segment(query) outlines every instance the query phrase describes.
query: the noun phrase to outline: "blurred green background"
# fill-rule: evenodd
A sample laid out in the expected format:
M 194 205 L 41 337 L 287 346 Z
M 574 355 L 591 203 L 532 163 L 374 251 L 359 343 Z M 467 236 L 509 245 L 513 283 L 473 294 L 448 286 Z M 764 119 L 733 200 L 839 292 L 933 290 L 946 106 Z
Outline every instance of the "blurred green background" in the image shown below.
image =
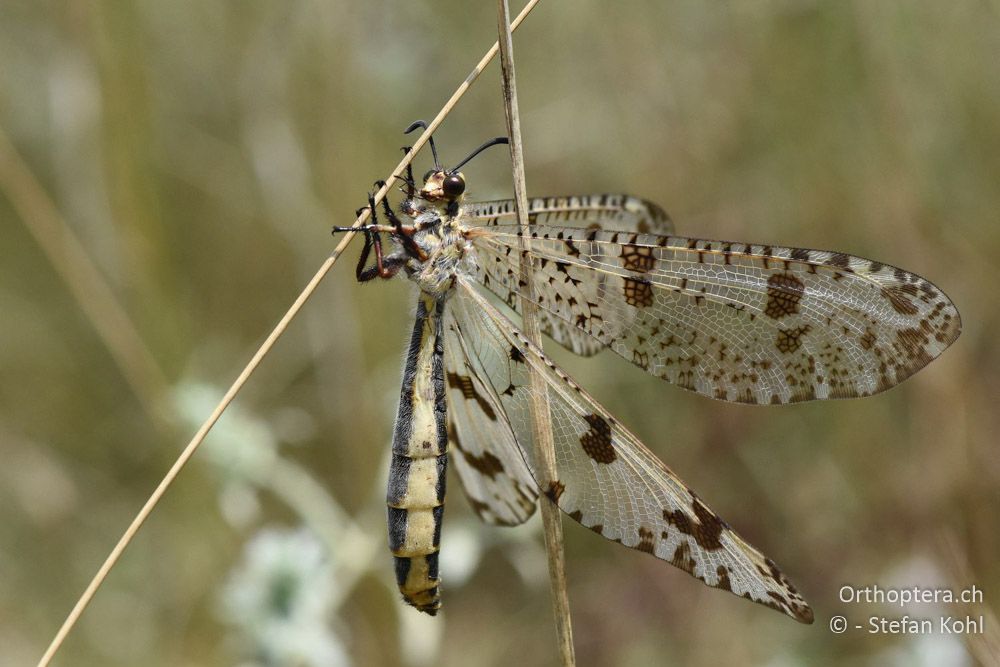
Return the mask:
M 660 561 L 622 549 L 566 521 L 568 574 L 580 665 L 997 665 L 1000 494 L 997 260 L 1000 255 L 1000 3 L 920 0 L 587 3 L 546 0 L 515 36 L 529 192 L 534 195 L 625 191 L 657 201 L 672 213 L 681 234 L 845 251 L 914 270 L 946 290 L 962 312 L 965 333 L 944 356 L 896 390 L 868 399 L 764 409 L 722 404 L 669 387 L 609 354 L 579 361 L 553 348 L 554 355 L 737 529 L 782 566 L 817 611 L 812 627 L 703 586 Z M 293 1 L 47 2 L 4 0 L 0 10 L 0 289 L 0 664 L 33 664 L 113 544 L 204 417 L 332 248 L 329 226 L 350 224 L 368 189 L 397 163 L 405 125 L 434 115 L 496 36 L 494 3 Z M 57 665 L 554 664 L 554 635 L 537 518 L 521 531 L 479 526 L 453 482 L 443 541 L 444 613 L 431 621 L 399 604 L 383 533 L 386 456 L 414 295 L 403 281 L 358 287 L 352 277 L 357 244 L 327 279 L 139 534 L 58 657 Z M 495 63 L 436 134 L 444 161 L 453 161 L 505 127 Z M 831 634 L 830 616 L 904 615 L 986 615 L 986 636 Z M 979 586 L 981 605 L 897 607 L 839 602 L 841 586 Z M 465 169 L 474 198 L 509 197 L 511 180 L 503 151 L 490 151 Z

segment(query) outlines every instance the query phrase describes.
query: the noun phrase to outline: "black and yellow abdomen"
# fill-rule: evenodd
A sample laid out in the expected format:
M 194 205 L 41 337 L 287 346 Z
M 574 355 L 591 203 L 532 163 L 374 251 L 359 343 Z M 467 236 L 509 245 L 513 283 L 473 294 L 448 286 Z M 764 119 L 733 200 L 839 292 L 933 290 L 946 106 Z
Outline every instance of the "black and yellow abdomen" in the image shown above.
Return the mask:
M 438 561 L 447 465 L 447 425 L 443 352 L 443 332 L 442 319 L 444 302 L 422 292 L 417 307 L 416 320 L 408 349 L 393 440 L 387 499 L 389 546 L 394 556 L 397 582 L 405 602 L 433 616 L 440 607 Z

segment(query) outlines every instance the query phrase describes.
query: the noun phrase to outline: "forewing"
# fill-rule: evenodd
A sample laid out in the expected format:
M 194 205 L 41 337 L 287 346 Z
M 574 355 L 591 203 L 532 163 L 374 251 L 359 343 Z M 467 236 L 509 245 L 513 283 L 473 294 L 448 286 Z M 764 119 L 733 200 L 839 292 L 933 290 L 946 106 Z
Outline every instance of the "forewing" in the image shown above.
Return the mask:
M 661 235 L 674 234 L 673 224 L 666 212 L 656 204 L 634 196 L 621 194 L 597 194 L 593 195 L 530 198 L 528 202 L 529 223 L 541 225 L 552 225 L 569 222 L 575 226 L 591 230 L 599 229 Z M 469 203 L 462 206 L 461 213 L 462 221 L 481 226 L 490 226 L 516 224 L 517 220 L 513 199 Z
M 870 395 L 894 386 L 930 362 L 959 336 L 961 325 L 958 309 L 940 289 L 919 276 L 888 265 L 840 253 L 661 236 L 545 226 L 533 226 L 530 237 L 522 238 L 516 225 L 495 226 L 472 235 L 485 286 L 510 303 L 526 292 L 519 282 L 518 262 L 523 250 L 531 261 L 536 301 L 541 311 L 591 336 L 637 366 L 680 387 L 718 399 L 749 404 L 783 403 Z
M 673 233 L 673 225 L 668 215 L 656 204 L 633 196 L 617 194 L 600 194 L 579 196 L 534 198 L 529 200 L 528 215 L 530 225 L 570 224 L 589 230 L 611 230 L 666 235 Z M 571 323 L 542 310 L 538 315 L 540 330 L 563 346 L 581 356 L 592 356 L 606 347 L 600 340 L 581 331 Z M 461 210 L 462 222 L 487 227 L 517 223 L 513 199 L 466 204 Z M 490 288 L 513 309 L 519 313 L 520 303 L 516 293 L 504 286 L 502 279 L 506 274 L 506 266 L 490 263 L 477 268 L 477 280 Z
M 468 358 L 463 351 L 468 348 L 450 312 L 445 313 L 445 362 L 448 410 L 450 418 L 449 433 L 453 465 L 459 476 L 465 494 L 474 512 L 486 523 L 509 526 L 517 525 L 527 520 L 535 510 L 538 491 L 515 442 L 513 431 L 495 391 L 473 359 Z
M 535 456 L 529 409 L 533 399 L 528 369 L 533 369 L 544 377 L 551 414 L 556 463 L 556 480 L 544 484 L 545 494 L 573 519 L 606 538 L 672 563 L 705 583 L 782 611 L 802 622 L 812 622 L 812 610 L 773 562 L 744 541 L 633 435 L 520 333 L 462 278 L 451 303 L 467 354 L 482 368 L 513 427 L 514 436 L 536 480 L 543 484 Z

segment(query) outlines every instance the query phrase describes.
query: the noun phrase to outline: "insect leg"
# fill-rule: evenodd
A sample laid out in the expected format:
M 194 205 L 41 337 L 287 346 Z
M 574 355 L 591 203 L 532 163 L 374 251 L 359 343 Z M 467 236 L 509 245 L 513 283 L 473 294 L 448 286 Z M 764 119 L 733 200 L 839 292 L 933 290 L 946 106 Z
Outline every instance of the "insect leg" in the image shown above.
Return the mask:
M 408 233 L 394 211 L 392 210 L 387 197 L 382 200 L 384 214 L 394 228 L 398 239 L 402 244 L 407 254 L 421 260 L 426 260 L 426 255 L 415 242 L 412 237 L 412 228 Z M 375 188 L 380 189 L 385 185 L 385 181 L 375 181 Z
M 409 163 L 406 168 L 406 176 L 405 180 L 407 187 L 406 191 L 407 199 L 414 199 L 416 192 L 416 186 L 413 173 L 412 163 Z M 408 153 L 412 150 L 412 146 L 405 146 L 400 148 L 404 153 Z
M 373 244 L 372 237 L 372 233 L 365 229 L 364 234 L 364 245 L 356 267 L 356 279 L 360 282 L 366 282 L 363 276 L 366 272 L 366 264 Z
M 366 239 L 362 254 L 362 259 L 357 266 L 356 277 L 359 282 L 368 282 L 376 277 L 387 279 L 394 277 L 406 263 L 408 258 L 405 254 L 384 255 L 381 237 L 373 195 L 369 193 L 369 206 L 371 213 L 372 224 L 367 227 L 364 231 Z M 373 248 L 375 256 L 375 266 L 363 269 L 363 264 Z M 403 236 L 407 238 L 412 242 L 411 238 Z

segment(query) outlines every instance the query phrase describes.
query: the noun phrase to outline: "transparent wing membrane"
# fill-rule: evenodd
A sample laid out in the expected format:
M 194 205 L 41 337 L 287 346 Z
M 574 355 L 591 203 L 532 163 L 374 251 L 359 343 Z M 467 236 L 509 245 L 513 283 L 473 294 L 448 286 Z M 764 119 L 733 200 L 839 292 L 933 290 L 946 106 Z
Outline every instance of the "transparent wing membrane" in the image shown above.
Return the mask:
M 896 385 L 933 360 L 959 336 L 961 323 L 957 308 L 939 288 L 919 276 L 888 265 L 841 253 L 651 235 L 537 225 L 524 240 L 516 226 L 498 225 L 474 237 L 481 284 L 514 305 L 527 290 L 519 282 L 518 266 L 524 241 L 538 305 L 550 320 L 559 320 L 608 347 L 637 366 L 680 387 L 726 401 L 763 404 L 871 395 Z
M 670 562 L 703 582 L 776 609 L 802 622 L 812 622 L 812 610 L 774 563 L 745 542 L 646 447 L 517 330 L 464 280 L 449 303 L 457 318 L 447 326 L 456 328 L 466 356 L 474 360 L 473 367 L 484 376 L 477 385 L 488 388 L 489 400 L 499 405 L 512 428 L 515 444 L 543 491 L 571 518 L 604 537 Z M 543 482 L 536 462 L 529 410 L 532 398 L 529 370 L 539 372 L 544 379 L 552 417 L 557 479 Z

